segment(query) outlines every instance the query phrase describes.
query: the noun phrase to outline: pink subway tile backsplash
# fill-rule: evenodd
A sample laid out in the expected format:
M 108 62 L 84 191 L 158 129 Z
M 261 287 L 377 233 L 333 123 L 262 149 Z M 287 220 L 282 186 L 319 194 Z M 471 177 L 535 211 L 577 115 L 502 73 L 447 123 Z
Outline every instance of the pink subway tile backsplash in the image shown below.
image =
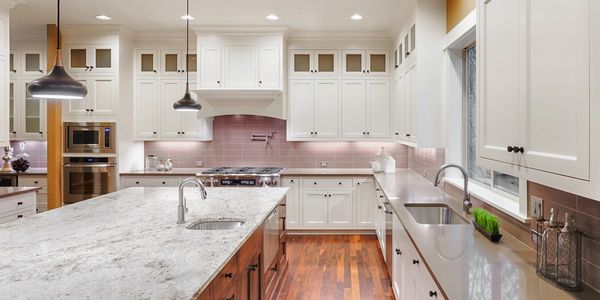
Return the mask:
M 20 143 L 25 143 L 25 153 L 29 155 L 27 159 L 30 163 L 31 168 L 47 168 L 47 141 L 22 141 L 24 142 L 17 141 L 13 141 L 9 144 L 13 149 L 13 155 L 19 154 L 20 150 Z
M 408 167 L 408 161 L 409 151 L 407 146 L 391 142 L 287 142 L 286 137 L 286 121 L 274 118 L 244 115 L 234 115 L 215 117 L 213 125 L 213 142 L 145 142 L 145 154 L 156 154 L 161 159 L 172 158 L 175 167 L 198 167 L 197 162 L 203 162 L 202 167 L 233 166 L 275 166 L 291 168 L 319 168 L 321 161 L 326 161 L 329 168 L 368 168 L 377 151 L 382 147 L 396 159 L 397 167 L 402 168 Z M 257 141 L 250 141 L 250 135 L 254 133 L 264 134 L 274 132 L 274 138 L 268 143 Z

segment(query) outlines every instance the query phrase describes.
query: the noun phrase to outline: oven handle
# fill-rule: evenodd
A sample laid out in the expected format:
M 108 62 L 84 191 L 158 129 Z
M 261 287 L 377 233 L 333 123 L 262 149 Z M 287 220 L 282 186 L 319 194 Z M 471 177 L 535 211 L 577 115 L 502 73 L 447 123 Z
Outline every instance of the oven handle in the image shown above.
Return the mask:
M 107 168 L 114 167 L 117 165 L 111 164 L 74 164 L 68 163 L 63 165 L 65 166 L 63 167 L 83 167 L 100 168 Z

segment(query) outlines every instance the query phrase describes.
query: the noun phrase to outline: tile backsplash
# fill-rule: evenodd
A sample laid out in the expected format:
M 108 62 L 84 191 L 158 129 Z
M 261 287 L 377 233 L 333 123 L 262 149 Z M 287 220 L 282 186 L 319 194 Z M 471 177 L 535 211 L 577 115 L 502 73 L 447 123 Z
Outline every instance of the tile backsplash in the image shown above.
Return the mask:
M 424 177 L 431 182 L 433 182 L 438 169 L 445 163 L 445 148 L 417 148 L 409 147 L 408 152 L 408 167 L 415 172 Z
M 13 149 L 14 156 L 20 152 L 20 143 L 25 143 L 25 151 L 29 156 L 28 160 L 31 168 L 47 168 L 47 141 L 26 141 L 22 142 L 16 141 L 11 141 L 10 144 Z
M 292 142 L 286 141 L 286 121 L 274 118 L 244 115 L 216 116 L 213 123 L 213 142 L 145 142 L 145 154 L 156 154 L 160 159 L 171 158 L 175 167 L 199 167 L 198 162 L 202 161 L 202 167 L 233 166 L 270 166 L 294 168 L 316 168 L 321 167 L 321 162 L 326 162 L 328 168 L 368 168 L 376 153 L 380 147 L 385 147 L 386 151 L 394 157 L 398 168 L 407 168 L 408 164 L 409 147 L 391 142 Z M 268 134 L 274 132 L 274 138 L 268 143 L 250 140 L 250 134 Z

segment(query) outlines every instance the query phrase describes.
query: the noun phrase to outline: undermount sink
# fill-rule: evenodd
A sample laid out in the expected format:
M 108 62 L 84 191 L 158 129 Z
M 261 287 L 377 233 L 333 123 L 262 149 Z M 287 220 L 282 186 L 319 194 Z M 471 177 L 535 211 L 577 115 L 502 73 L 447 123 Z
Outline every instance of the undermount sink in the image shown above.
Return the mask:
M 241 226 L 246 222 L 242 219 L 226 218 L 205 218 L 194 221 L 186 227 L 186 229 L 195 230 L 230 230 L 235 229 Z
M 424 224 L 456 225 L 464 224 L 468 224 L 468 221 L 464 219 L 456 212 L 447 205 L 439 203 L 426 203 L 424 204 L 410 203 L 404 205 L 417 223 Z

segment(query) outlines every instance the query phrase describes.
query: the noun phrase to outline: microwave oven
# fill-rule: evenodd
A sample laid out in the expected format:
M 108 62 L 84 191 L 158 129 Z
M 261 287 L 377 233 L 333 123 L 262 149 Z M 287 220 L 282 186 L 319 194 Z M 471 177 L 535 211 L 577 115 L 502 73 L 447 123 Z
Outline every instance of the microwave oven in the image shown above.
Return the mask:
M 66 122 L 64 125 L 65 130 L 64 153 L 97 153 L 112 154 L 116 153 L 115 140 L 116 133 L 115 128 L 115 123 L 109 122 Z

